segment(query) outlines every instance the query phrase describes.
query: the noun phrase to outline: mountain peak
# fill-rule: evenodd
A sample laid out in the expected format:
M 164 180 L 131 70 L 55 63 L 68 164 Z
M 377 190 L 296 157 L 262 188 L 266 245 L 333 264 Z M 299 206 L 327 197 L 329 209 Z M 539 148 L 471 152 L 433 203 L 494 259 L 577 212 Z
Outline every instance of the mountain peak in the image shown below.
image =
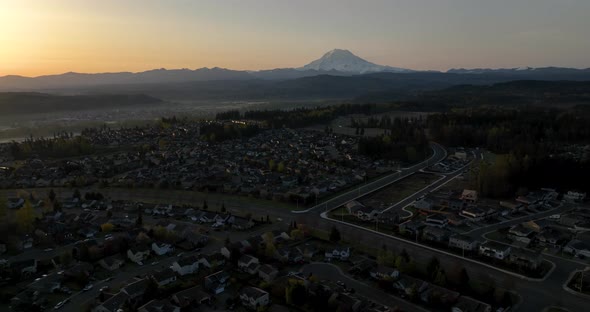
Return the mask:
M 334 70 L 342 72 L 361 74 L 365 73 L 389 71 L 392 72 L 408 72 L 411 70 L 380 65 L 367 61 L 355 55 L 347 49 L 334 49 L 324 54 L 324 55 L 320 58 L 298 69 L 303 70 L 330 71 Z
M 356 57 L 353 53 L 348 50 L 344 49 L 334 49 L 330 51 L 326 53 L 325 53 L 323 57 L 331 57 L 340 55 L 341 56 L 354 56 Z

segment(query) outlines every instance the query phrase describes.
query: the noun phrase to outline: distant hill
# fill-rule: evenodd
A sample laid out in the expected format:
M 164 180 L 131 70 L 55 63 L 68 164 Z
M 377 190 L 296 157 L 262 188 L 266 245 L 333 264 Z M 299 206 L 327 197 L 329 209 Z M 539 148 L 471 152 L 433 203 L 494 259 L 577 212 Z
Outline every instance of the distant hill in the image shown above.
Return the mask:
M 555 67 L 536 68 L 490 69 L 452 69 L 446 72 L 428 71 L 416 71 L 409 69 L 380 65 L 365 60 L 344 49 L 334 49 L 308 64 L 298 68 L 283 68 L 268 70 L 252 71 L 234 70 L 221 68 L 177 69 L 157 69 L 134 73 L 129 72 L 86 74 L 73 72 L 57 75 L 50 75 L 35 77 L 11 76 L 0 77 L 0 91 L 33 91 L 50 93 L 64 91 L 76 93 L 98 90 L 102 92 L 121 93 L 130 93 L 124 90 L 141 90 L 141 93 L 154 94 L 154 90 L 175 90 L 184 95 L 190 95 L 192 99 L 222 98 L 219 89 L 220 84 L 228 88 L 227 98 L 239 97 L 241 93 L 248 98 L 289 97 L 306 98 L 312 95 L 345 98 L 351 95 L 358 96 L 362 95 L 361 90 L 354 83 L 359 83 L 368 88 L 365 93 L 380 92 L 397 92 L 403 89 L 410 91 L 418 89 L 436 89 L 459 84 L 488 84 L 516 80 L 590 80 L 590 69 L 559 68 Z M 240 89 L 240 86 L 261 86 L 261 90 Z M 317 86 L 309 84 L 310 80 L 328 88 L 322 91 Z M 302 93 L 294 95 L 295 90 Z M 187 86 L 196 90 L 185 89 Z M 344 80 L 338 77 L 349 77 Z M 123 90 L 117 92 L 108 90 Z
M 144 95 L 90 95 L 68 96 L 62 96 L 39 93 L 28 93 L 9 92 L 5 93 L 0 93 L 0 114 L 5 115 L 27 114 L 38 113 L 46 113 L 102 109 L 114 109 L 133 106 L 141 106 L 162 103 L 162 100 L 152 97 Z

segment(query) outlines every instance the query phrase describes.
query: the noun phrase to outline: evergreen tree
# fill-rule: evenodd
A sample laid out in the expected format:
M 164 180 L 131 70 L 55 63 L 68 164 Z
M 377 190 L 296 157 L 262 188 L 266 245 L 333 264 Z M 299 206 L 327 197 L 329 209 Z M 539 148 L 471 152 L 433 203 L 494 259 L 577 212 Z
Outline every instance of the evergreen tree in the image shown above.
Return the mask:
M 332 227 L 331 232 L 329 238 L 330 241 L 335 242 L 339 242 L 341 240 L 341 236 L 339 231 L 336 227 Z

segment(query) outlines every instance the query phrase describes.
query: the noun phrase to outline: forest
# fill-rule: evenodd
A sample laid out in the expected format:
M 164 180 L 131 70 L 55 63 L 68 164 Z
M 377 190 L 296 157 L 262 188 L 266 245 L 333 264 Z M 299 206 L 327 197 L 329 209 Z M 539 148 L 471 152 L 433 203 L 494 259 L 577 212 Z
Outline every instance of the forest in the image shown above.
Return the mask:
M 446 146 L 481 147 L 498 155 L 492 163 L 483 162 L 478 169 L 479 173 L 475 183 L 478 189 L 484 196 L 499 197 L 511 196 L 528 188 L 553 187 L 563 191 L 573 189 L 590 191 L 586 180 L 590 173 L 590 164 L 584 146 L 590 142 L 590 114 L 583 110 L 482 108 L 477 108 L 430 115 L 427 119 L 428 129 L 434 140 Z

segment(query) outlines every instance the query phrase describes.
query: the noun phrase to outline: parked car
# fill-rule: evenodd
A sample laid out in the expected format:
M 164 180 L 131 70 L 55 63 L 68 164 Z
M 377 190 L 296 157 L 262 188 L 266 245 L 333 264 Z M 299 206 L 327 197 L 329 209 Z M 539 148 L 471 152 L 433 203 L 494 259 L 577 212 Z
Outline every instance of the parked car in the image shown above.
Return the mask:
M 87 284 L 83 289 L 83 291 L 87 291 L 93 288 L 93 284 Z

